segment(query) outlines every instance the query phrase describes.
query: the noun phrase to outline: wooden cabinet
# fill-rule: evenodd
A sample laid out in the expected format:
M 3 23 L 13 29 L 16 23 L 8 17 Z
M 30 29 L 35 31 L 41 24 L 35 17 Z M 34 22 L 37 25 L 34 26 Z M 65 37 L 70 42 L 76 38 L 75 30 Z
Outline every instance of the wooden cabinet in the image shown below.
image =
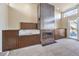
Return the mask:
M 39 44 L 41 44 L 40 35 L 41 34 L 35 35 L 31 35 L 19 36 L 18 32 L 19 34 L 19 30 L 3 30 L 3 41 L 2 39 L 3 43 L 2 41 L 3 48 L 3 52 L 4 51 L 15 49 L 29 46 Z M 43 31 L 42 34 L 43 38 L 42 36 L 42 44 L 45 45 L 49 43 L 50 45 L 53 41 L 53 44 L 55 42 L 54 39 L 57 39 L 66 38 L 66 34 L 67 30 L 65 29 L 56 29 L 52 31 L 47 30 L 49 31 L 45 30 Z
M 29 35 L 31 36 L 27 35 L 29 36 L 20 36 L 19 39 L 19 48 L 28 46 L 38 44 L 40 44 L 40 35 Z
M 3 41 L 2 39 L 3 43 L 2 41 L 3 48 L 3 51 L 10 50 L 18 48 L 18 30 L 3 30 L 3 34 L 2 32 L 3 36 Z
M 2 41 L 3 49 L 3 51 L 6 51 L 15 49 L 23 47 L 32 46 L 30 45 L 40 44 L 40 34 L 36 35 L 31 35 L 19 36 L 19 30 L 3 30 L 3 41 L 2 39 L 3 43 Z
M 67 31 L 66 29 L 55 29 L 54 32 L 54 39 L 57 40 L 57 39 L 66 38 L 66 37 L 67 33 L 66 35 Z

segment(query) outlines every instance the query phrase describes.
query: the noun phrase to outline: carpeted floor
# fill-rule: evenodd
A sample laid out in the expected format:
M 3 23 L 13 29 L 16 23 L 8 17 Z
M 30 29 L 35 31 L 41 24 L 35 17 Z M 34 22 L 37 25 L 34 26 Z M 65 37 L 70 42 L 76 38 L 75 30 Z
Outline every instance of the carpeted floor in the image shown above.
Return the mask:
M 4 56 L 7 55 L 7 52 L 0 52 L 0 56 Z
M 79 41 L 74 40 L 70 39 L 61 39 L 56 41 L 58 42 L 50 45 L 45 46 L 37 45 L 32 46 L 23 48 L 10 51 L 8 55 L 11 56 L 79 56 Z

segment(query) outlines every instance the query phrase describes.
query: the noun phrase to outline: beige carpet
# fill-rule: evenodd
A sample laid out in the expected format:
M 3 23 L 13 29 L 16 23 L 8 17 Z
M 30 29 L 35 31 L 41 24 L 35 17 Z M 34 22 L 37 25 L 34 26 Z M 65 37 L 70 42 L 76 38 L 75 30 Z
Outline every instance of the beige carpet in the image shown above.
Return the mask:
M 37 45 L 32 46 L 19 49 L 10 51 L 9 56 L 79 56 L 79 41 L 74 40 L 70 39 L 59 39 L 61 40 L 57 40 L 57 43 L 45 46 Z
M 8 55 L 8 52 L 0 52 L 0 56 L 4 56 Z

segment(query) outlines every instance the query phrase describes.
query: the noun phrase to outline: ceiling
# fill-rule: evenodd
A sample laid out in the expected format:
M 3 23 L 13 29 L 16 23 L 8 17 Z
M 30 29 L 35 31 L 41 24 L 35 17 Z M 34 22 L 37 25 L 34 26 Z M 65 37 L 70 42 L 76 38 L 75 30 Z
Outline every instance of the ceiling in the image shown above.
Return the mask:
M 68 10 L 78 5 L 79 3 L 48 3 L 55 6 L 55 9 L 61 12 L 67 11 Z M 22 3 L 24 4 L 16 4 L 21 6 L 22 5 L 26 5 L 26 3 Z M 16 5 L 15 3 L 14 5 Z M 11 4 L 10 3 L 10 5 L 11 5 Z
M 51 5 L 54 5 L 57 11 L 58 10 L 61 12 L 63 12 L 74 7 L 78 5 L 78 3 L 51 3 Z

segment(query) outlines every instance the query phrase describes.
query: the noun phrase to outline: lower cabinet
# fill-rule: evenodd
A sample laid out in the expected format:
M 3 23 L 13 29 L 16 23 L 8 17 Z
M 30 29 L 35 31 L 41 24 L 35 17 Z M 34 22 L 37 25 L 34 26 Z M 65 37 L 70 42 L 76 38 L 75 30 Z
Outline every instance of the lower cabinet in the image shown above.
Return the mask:
M 67 30 L 65 29 L 55 29 L 54 32 L 54 38 L 55 40 L 63 38 L 66 38 L 67 32 Z
M 11 50 L 24 47 L 38 44 L 41 44 L 40 37 L 39 33 L 38 35 L 31 35 L 23 36 L 19 36 L 19 30 L 3 30 L 3 34 L 2 32 L 3 36 L 2 34 L 3 38 L 2 43 L 3 47 L 2 45 L 3 49 L 1 50 L 6 51 Z M 66 29 L 55 29 L 54 34 L 54 36 L 53 40 L 54 39 L 66 38 L 66 31 L 67 33 Z M 46 35 L 47 39 L 49 36 L 48 35 Z M 49 34 L 50 35 L 50 33 L 46 33 Z M 53 37 L 53 36 L 51 36 L 49 37 Z M 44 35 L 43 34 L 43 36 L 44 36 Z M 49 39 L 48 40 L 49 42 Z
M 18 33 L 19 33 L 18 30 L 3 30 L 3 41 L 2 39 L 3 42 L 2 43 L 3 47 L 2 45 L 3 49 L 1 50 L 6 51 L 11 50 L 19 48 L 33 45 L 38 44 L 40 44 L 40 35 L 33 35 L 23 36 L 19 36 Z
M 40 35 L 29 35 L 31 36 L 27 35 L 29 36 L 20 36 L 19 38 L 19 42 L 18 40 L 19 44 L 19 48 L 29 46 L 37 44 L 40 44 Z
M 3 37 L 2 44 L 3 46 L 2 45 L 3 49 L 2 48 L 3 51 L 12 50 L 18 48 L 18 30 L 5 30 L 7 31 L 3 31 Z

